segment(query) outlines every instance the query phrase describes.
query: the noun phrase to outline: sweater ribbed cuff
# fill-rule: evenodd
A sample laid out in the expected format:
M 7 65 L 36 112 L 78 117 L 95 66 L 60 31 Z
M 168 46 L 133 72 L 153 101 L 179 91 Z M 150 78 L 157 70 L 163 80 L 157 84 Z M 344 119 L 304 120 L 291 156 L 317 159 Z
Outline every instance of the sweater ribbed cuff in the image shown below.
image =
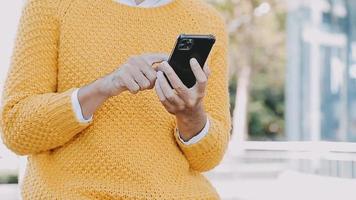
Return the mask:
M 51 98 L 48 103 L 48 112 L 47 116 L 50 120 L 51 125 L 55 130 L 52 132 L 60 134 L 57 139 L 64 140 L 68 140 L 91 124 L 91 122 L 81 122 L 77 119 L 74 111 L 72 105 L 71 96 L 75 88 L 72 88 L 62 93 L 58 93 Z
M 174 134 L 177 142 L 179 146 L 185 154 L 189 156 L 190 155 L 194 154 L 198 155 L 203 154 L 210 151 L 220 143 L 221 138 L 218 133 L 222 133 L 222 132 L 219 127 L 213 119 L 209 117 L 209 119 L 210 125 L 208 133 L 199 141 L 198 142 L 193 144 L 187 145 L 182 142 L 179 137 L 179 133 L 175 132 Z

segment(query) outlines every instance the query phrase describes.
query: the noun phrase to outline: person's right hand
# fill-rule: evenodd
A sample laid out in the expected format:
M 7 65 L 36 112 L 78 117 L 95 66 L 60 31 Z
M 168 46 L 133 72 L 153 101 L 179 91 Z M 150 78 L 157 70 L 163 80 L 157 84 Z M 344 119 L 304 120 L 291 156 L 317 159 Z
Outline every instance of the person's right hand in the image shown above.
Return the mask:
M 144 54 L 130 57 L 127 62 L 122 65 L 116 70 L 110 74 L 102 78 L 101 83 L 100 92 L 106 96 L 109 97 L 115 96 L 127 90 L 133 94 L 135 94 L 139 91 L 150 89 L 154 87 L 157 75 L 155 70 L 152 66 L 156 63 L 159 63 L 168 59 L 168 55 L 164 54 L 154 53 L 156 54 Z
M 134 94 L 141 90 L 149 89 L 154 87 L 156 79 L 156 71 L 153 67 L 153 64 L 162 62 L 168 59 L 168 55 L 164 54 L 145 54 L 137 56 L 130 57 L 127 62 L 122 65 L 117 69 L 113 72 L 79 89 L 78 94 L 78 99 L 81 106 L 83 116 L 86 120 L 96 111 L 98 107 L 106 101 L 110 97 L 118 95 L 122 92 L 127 90 Z

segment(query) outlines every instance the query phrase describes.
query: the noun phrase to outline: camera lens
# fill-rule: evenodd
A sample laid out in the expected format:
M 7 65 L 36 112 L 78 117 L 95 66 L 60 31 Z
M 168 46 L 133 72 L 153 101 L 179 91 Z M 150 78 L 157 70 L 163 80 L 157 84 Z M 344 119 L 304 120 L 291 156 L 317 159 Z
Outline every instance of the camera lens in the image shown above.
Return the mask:
M 190 50 L 192 48 L 193 44 L 193 43 L 192 39 L 182 39 L 178 45 L 178 48 L 181 50 Z
M 183 43 L 179 43 L 178 46 L 180 48 L 184 48 L 185 44 Z

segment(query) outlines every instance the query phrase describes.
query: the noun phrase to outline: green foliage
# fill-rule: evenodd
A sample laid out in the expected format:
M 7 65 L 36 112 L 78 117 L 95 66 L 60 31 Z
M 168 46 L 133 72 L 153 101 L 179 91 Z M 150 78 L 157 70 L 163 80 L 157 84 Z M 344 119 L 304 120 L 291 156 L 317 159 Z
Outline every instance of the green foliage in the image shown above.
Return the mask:
M 0 184 L 14 184 L 18 183 L 18 176 L 16 174 L 12 173 L 7 173 L 9 174 L 1 174 L 0 177 Z
M 277 0 L 209 0 L 209 2 L 217 8 L 225 18 L 230 31 L 229 35 L 230 41 L 230 65 L 231 77 L 229 91 L 230 89 L 231 114 L 235 106 L 237 76 L 241 68 L 248 67 L 251 69 L 251 73 L 249 90 L 248 119 L 248 132 L 251 140 L 278 140 L 283 137 L 284 131 L 284 83 L 286 61 L 286 39 L 285 35 L 287 10 L 284 4 Z M 262 16 L 256 16 L 254 13 L 255 9 L 263 3 L 267 3 L 272 7 L 270 11 Z M 236 28 L 235 30 L 230 27 Z
M 237 80 L 236 76 L 232 76 L 229 82 L 229 86 L 230 102 L 230 113 L 232 117 L 233 115 L 233 111 L 235 108 L 236 93 L 237 81 Z
M 264 84 L 265 82 L 262 78 L 262 84 L 257 84 L 251 88 L 250 96 L 249 113 L 249 119 L 248 128 L 251 141 L 252 140 L 278 140 L 283 137 L 284 127 L 284 92 L 283 88 L 273 87 L 269 84 Z M 257 82 L 260 80 L 256 80 Z

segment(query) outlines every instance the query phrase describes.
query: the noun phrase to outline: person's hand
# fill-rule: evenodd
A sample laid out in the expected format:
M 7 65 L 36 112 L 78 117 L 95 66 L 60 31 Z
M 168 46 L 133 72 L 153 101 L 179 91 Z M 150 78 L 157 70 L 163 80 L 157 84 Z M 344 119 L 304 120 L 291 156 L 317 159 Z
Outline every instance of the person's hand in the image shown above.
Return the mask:
M 203 107 L 203 101 L 210 71 L 208 65 L 205 65 L 203 70 L 196 59 L 192 58 L 190 61 L 191 68 L 197 81 L 195 85 L 191 88 L 187 88 L 179 78 L 170 65 L 165 61 L 160 64 L 157 69 L 157 80 L 155 84 L 155 89 L 159 99 L 168 112 L 176 116 L 178 128 L 182 139 L 186 141 L 196 135 L 205 125 L 207 117 Z M 173 88 L 171 88 L 163 73 L 165 73 Z
M 144 54 L 139 56 L 134 56 L 128 59 L 128 61 L 113 72 L 79 89 L 78 94 L 78 99 L 81 106 L 83 117 L 87 119 L 97 110 L 99 106 L 103 104 L 108 98 L 118 95 L 123 92 L 127 90 L 132 93 L 136 93 L 140 90 L 144 90 L 148 89 L 153 88 L 157 75 L 152 65 L 167 60 L 168 56 L 165 54 Z
M 130 57 L 126 63 L 125 63 L 116 70 L 110 74 L 102 78 L 100 86 L 100 92 L 104 94 L 109 97 L 117 95 L 127 90 L 133 94 L 135 94 L 140 91 L 153 88 L 156 80 L 157 75 L 155 70 L 152 66 L 153 64 L 163 62 L 161 61 L 167 60 L 168 56 L 165 54 L 141 54 L 143 55 L 134 56 Z

